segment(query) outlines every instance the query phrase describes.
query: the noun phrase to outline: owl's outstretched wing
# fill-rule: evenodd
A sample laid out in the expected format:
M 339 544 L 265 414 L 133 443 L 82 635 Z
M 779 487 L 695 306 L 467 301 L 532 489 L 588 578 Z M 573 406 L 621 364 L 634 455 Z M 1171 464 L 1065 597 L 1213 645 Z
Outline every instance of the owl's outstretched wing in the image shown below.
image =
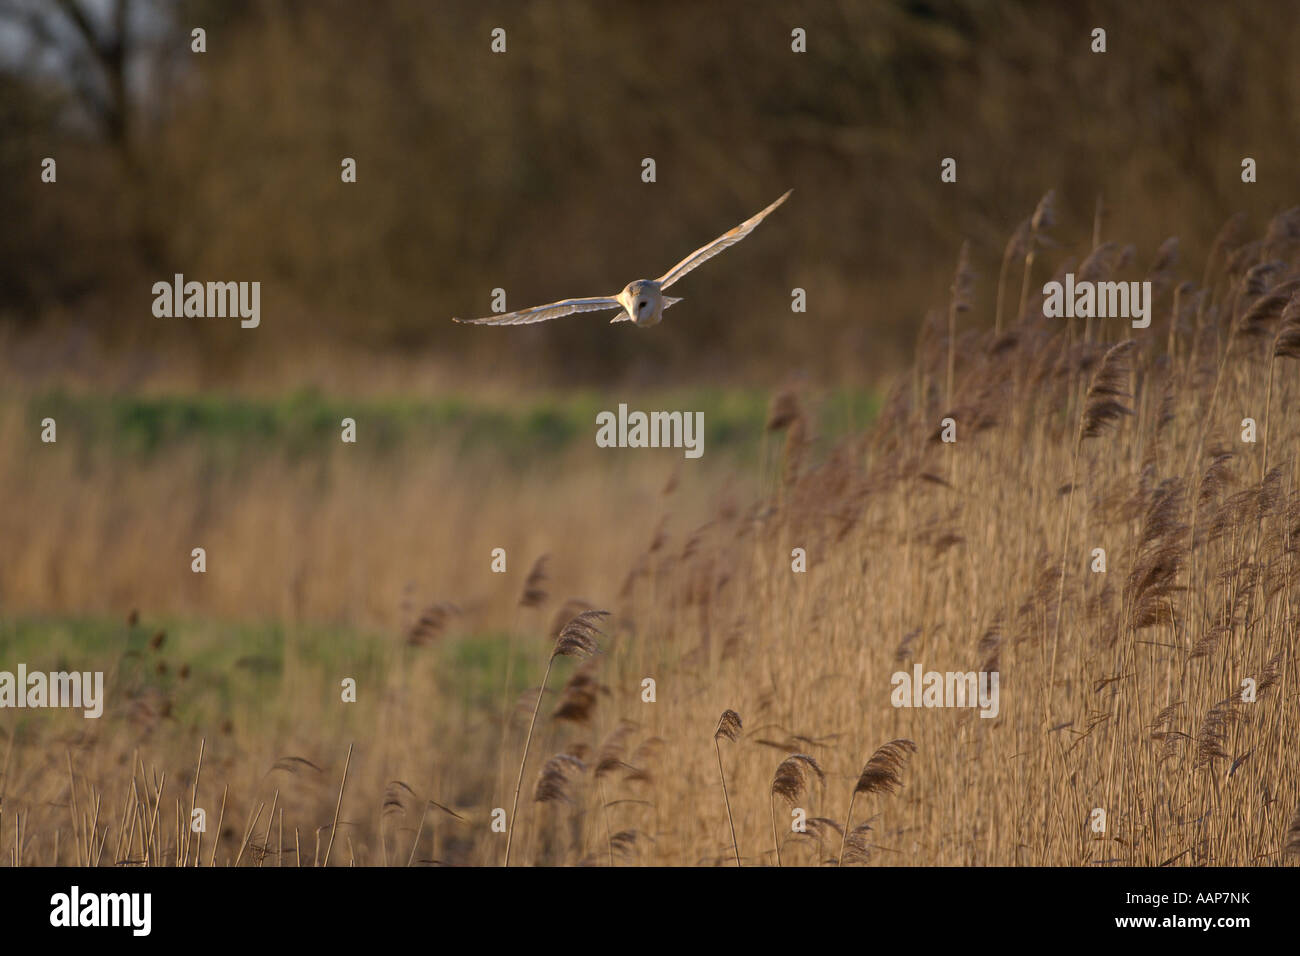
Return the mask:
M 508 313 L 467 320 L 453 317 L 453 321 L 464 324 L 497 325 L 512 325 L 537 323 L 554 319 L 576 313 L 622 308 L 621 303 L 614 297 L 595 297 L 593 298 L 574 298 Z
M 722 251 L 747 237 L 763 220 L 767 216 L 787 199 L 793 190 L 788 190 L 781 197 L 757 214 L 706 245 L 693 252 L 674 266 L 658 280 L 662 291 L 703 263 Z

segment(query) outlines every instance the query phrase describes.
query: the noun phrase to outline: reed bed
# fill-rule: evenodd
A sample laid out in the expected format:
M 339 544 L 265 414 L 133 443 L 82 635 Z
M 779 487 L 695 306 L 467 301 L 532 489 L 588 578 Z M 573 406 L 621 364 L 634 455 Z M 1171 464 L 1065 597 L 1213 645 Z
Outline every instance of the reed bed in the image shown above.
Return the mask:
M 1283 865 L 1300 856 L 1300 715 L 1295 647 L 1300 614 L 1300 211 L 1281 212 L 1257 238 L 1229 222 L 1204 266 L 1184 271 L 1170 242 L 1145 267 L 1135 250 L 1102 241 L 1100 222 L 1081 261 L 1056 261 L 1056 276 L 1152 282 L 1155 320 L 1144 330 L 1119 319 L 1045 319 L 1040 303 L 1054 220 L 1050 195 L 1015 233 L 998 272 L 995 315 L 978 315 L 964 248 L 948 307 L 922 329 L 914 364 L 894 385 L 875 424 L 814 456 L 807 395 L 798 386 L 774 396 L 760 496 L 721 498 L 705 521 L 684 525 L 671 517 L 689 472 L 637 510 L 663 516 L 629 565 L 584 573 L 582 595 L 556 591 L 550 572 L 584 566 L 592 536 L 627 536 L 617 523 L 546 542 L 549 562 L 516 562 L 515 593 L 499 601 L 514 623 L 506 667 L 528 676 L 521 692 L 504 673 L 488 707 L 428 690 L 459 634 L 455 594 L 374 650 L 382 665 L 353 705 L 338 702 L 338 676 L 292 660 L 266 721 L 239 712 L 227 727 L 176 726 L 119 698 L 101 721 L 4 725 L 0 858 L 19 865 L 603 865 Z M 891 676 L 923 670 L 998 672 L 1000 709 L 893 707 Z M 185 826 L 195 805 L 211 811 L 206 834 Z

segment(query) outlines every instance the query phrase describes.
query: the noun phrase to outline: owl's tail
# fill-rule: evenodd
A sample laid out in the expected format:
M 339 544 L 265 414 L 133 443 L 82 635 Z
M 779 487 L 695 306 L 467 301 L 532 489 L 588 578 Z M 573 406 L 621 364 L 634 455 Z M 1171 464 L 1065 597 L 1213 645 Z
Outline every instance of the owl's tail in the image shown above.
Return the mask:
M 625 309 L 619 312 L 614 318 L 610 320 L 610 324 L 627 321 L 631 321 L 631 317 Z M 663 296 L 663 311 L 684 299 L 680 297 L 673 297 Z

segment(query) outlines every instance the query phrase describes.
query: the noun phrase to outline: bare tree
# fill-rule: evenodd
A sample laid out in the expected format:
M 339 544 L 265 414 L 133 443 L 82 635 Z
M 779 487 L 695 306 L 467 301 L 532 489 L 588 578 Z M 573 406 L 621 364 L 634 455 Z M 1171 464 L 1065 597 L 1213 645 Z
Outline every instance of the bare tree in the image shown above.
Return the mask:
M 110 0 L 96 5 L 83 0 L 11 0 L 0 12 L 0 22 L 14 29 L 14 43 L 21 62 L 9 65 L 11 70 L 31 78 L 43 75 L 60 84 L 115 149 L 127 153 L 132 131 L 132 106 L 127 76 L 139 51 L 134 23 L 140 5 L 134 0 Z

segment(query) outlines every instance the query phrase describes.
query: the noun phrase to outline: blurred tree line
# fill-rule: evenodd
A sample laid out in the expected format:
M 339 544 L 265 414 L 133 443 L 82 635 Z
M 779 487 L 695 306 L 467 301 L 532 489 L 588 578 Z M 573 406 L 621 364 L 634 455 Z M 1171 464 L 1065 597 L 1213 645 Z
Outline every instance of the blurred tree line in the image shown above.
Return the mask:
M 1293 202 L 1300 72 L 1287 67 L 1300 32 L 1300 6 L 1283 0 L 1205 4 L 959 0 L 501 2 L 301 0 L 0 0 L 0 323 L 29 330 L 72 320 L 111 340 L 164 340 L 234 362 L 249 340 L 221 321 L 163 325 L 151 315 L 151 284 L 176 272 L 201 280 L 261 280 L 264 334 L 287 344 L 313 336 L 346 345 L 424 351 L 489 371 L 542 368 L 559 380 L 762 374 L 792 365 L 839 376 L 870 373 L 910 344 L 926 310 L 943 304 L 960 241 L 971 238 L 982 300 L 989 303 L 1008 234 L 1049 187 L 1060 196 L 1058 237 L 1069 252 L 1087 251 L 1096 197 L 1105 197 L 1105 237 L 1138 243 L 1142 262 L 1167 235 L 1181 234 L 1185 255 L 1202 255 L 1221 221 L 1240 208 L 1261 219 Z M 611 294 L 632 278 L 658 275 L 684 254 L 755 212 L 791 186 L 796 195 L 750 239 L 673 289 L 687 298 L 657 335 L 578 316 L 548 325 L 504 330 L 455 327 L 449 317 L 486 314 L 492 288 L 505 287 L 510 309 L 573 295 Z M 40 183 L 40 160 L 58 159 L 58 185 Z M 940 160 L 957 158 L 958 183 L 939 183 Z M 1258 160 L 1259 183 L 1240 183 L 1242 157 Z M 790 290 L 808 289 L 808 312 L 791 314 Z M 357 159 L 358 183 L 340 183 L 342 158 Z M 1090 53 L 1092 28 L 1107 29 L 1107 53 Z M 489 52 L 494 27 L 507 30 L 507 52 Z M 805 29 L 808 53 L 791 52 L 791 29 Z M 192 28 L 206 30 L 206 53 L 190 52 Z M 640 181 L 643 158 L 656 159 L 657 183 Z

